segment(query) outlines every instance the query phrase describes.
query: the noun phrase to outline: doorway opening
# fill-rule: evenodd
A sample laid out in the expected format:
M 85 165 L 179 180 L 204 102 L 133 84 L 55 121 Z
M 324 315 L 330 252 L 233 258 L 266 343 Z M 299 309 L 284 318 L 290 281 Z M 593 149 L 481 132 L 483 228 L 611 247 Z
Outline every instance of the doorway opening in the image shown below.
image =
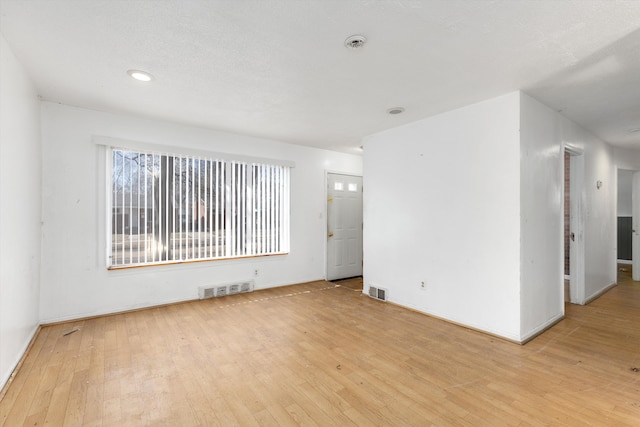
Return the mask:
M 640 281 L 640 203 L 640 171 L 632 171 L 632 227 L 631 231 L 632 249 L 632 279 L 635 281 Z
M 617 174 L 617 263 L 618 275 L 627 276 L 630 280 L 632 273 L 633 249 L 632 238 L 633 240 L 633 182 L 634 170 L 628 170 L 618 169 Z
M 362 177 L 335 173 L 327 173 L 327 261 L 326 280 L 330 281 L 361 276 L 363 271 L 363 202 Z
M 564 289 L 564 302 L 570 302 L 570 258 L 571 226 L 570 216 L 571 208 L 571 196 L 570 175 L 571 155 L 565 150 L 564 157 L 564 200 L 563 204 L 564 210 Z
M 564 180 L 563 203 L 563 221 L 564 225 L 563 240 L 563 282 L 562 292 L 564 301 L 570 303 L 585 304 L 584 263 L 584 247 L 581 196 L 583 191 L 584 173 L 584 157 L 581 149 L 566 146 L 563 161 Z

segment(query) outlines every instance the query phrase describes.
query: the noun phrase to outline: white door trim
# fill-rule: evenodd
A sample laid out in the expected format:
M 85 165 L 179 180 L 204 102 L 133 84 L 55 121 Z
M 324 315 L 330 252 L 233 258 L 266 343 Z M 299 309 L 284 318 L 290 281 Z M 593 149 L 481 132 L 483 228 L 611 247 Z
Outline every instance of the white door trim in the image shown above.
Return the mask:
M 637 255 L 640 251 L 640 171 L 633 171 L 632 186 L 632 263 L 632 278 L 635 282 L 640 280 L 640 259 Z
M 584 186 L 584 151 L 577 147 L 566 144 L 563 153 L 566 152 L 570 155 L 570 229 L 575 239 L 570 242 L 570 292 L 569 297 L 571 303 L 580 304 L 585 304 L 585 265 L 584 224 L 582 198 Z M 564 218 L 564 202 L 563 202 L 562 215 Z M 561 281 L 563 290 L 564 284 L 564 276 Z M 564 185 L 563 187 L 563 199 L 564 201 Z

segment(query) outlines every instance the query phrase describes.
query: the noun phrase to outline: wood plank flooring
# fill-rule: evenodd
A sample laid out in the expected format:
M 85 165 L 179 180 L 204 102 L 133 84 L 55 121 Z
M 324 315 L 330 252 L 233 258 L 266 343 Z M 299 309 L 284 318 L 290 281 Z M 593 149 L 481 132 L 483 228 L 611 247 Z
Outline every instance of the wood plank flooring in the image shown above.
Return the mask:
M 364 296 L 357 290 L 359 284 L 316 282 L 43 327 L 23 364 L 0 403 L 0 424 L 7 426 L 156 426 L 279 426 L 300 425 L 321 426 L 376 425 L 395 426 L 604 425 L 609 426 L 640 425 L 640 284 L 627 280 L 587 306 L 567 305 L 567 318 L 523 347 Z M 80 330 L 64 336 L 74 326 Z

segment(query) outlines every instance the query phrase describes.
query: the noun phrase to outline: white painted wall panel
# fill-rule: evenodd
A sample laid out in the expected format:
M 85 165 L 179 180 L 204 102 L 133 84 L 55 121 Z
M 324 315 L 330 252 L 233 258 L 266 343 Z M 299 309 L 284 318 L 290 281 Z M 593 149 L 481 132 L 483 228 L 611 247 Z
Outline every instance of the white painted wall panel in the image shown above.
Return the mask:
M 257 289 L 320 279 L 325 275 L 325 170 L 362 174 L 362 157 L 152 120 L 105 113 L 43 102 L 43 244 L 41 315 L 43 323 L 197 298 L 198 286 L 255 279 Z M 93 134 L 144 142 L 258 157 L 282 159 L 296 162 L 291 177 L 291 250 L 290 255 L 111 271 L 107 271 L 103 257 L 105 212 L 104 207 L 104 177 L 101 173 L 100 148 L 91 142 Z M 259 269 L 259 275 L 254 277 L 254 269 Z
M 633 171 L 640 170 L 640 150 L 635 150 L 619 148 L 614 148 L 614 163 L 618 169 L 635 170 Z
M 565 143 L 584 151 L 584 192 L 578 196 L 582 199 L 585 247 L 585 300 L 598 294 L 615 281 L 615 173 L 612 148 L 566 118 L 524 94 L 515 93 L 373 135 L 365 139 L 365 285 L 388 288 L 388 300 L 428 313 L 516 340 L 526 339 L 563 316 L 562 223 L 562 154 Z M 600 190 L 595 189 L 598 179 L 605 184 Z M 426 282 L 426 290 L 420 290 L 421 280 Z
M 617 184 L 618 188 L 617 197 L 617 217 L 632 217 L 632 181 L 633 171 L 629 170 L 619 169 L 617 177 Z
M 564 315 L 563 273 L 564 263 L 563 257 L 564 251 L 561 238 L 563 234 L 563 191 L 564 179 L 563 168 L 564 150 L 559 138 L 561 134 L 561 119 L 558 114 L 529 96 L 521 93 L 521 182 L 521 216 L 520 220 L 521 234 L 521 337 L 527 337 L 542 330 Z
M 365 178 L 364 187 L 364 269 L 365 285 L 388 288 L 388 299 L 395 303 L 515 340 L 520 338 L 520 249 L 519 93 L 513 93 L 376 134 L 364 139 Z M 426 289 L 421 291 L 420 282 L 426 281 Z
M 584 213 L 585 227 L 585 297 L 588 301 L 606 288 L 617 281 L 617 218 L 616 214 L 617 192 L 617 176 L 614 160 L 613 148 L 568 119 L 563 118 L 563 141 L 575 141 L 582 140 L 585 148 L 584 200 L 586 208 Z M 598 180 L 603 182 L 602 187 L 598 190 L 595 185 Z
M 616 172 L 612 148 L 573 122 L 527 95 L 522 93 L 521 113 L 522 151 L 522 226 L 522 336 L 526 338 L 540 329 L 563 313 L 562 220 L 562 155 L 565 144 L 583 150 L 584 162 L 584 185 L 582 194 L 571 196 L 580 198 L 582 205 L 583 234 L 585 251 L 585 300 L 589 299 L 616 282 Z M 598 191 L 596 181 L 602 181 L 603 185 Z
M 0 390 L 5 383 L 21 357 L 38 326 L 39 314 L 40 253 L 41 177 L 40 108 L 35 88 L 3 37 L 0 35 L 0 252 Z

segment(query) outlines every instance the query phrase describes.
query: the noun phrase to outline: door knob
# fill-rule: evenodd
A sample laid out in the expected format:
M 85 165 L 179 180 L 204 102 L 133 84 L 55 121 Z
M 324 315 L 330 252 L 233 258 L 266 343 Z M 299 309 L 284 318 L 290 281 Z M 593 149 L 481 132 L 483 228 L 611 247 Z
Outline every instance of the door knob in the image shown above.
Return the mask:
M 334 233 L 333 232 L 329 232 L 328 235 L 328 237 L 333 237 Z

